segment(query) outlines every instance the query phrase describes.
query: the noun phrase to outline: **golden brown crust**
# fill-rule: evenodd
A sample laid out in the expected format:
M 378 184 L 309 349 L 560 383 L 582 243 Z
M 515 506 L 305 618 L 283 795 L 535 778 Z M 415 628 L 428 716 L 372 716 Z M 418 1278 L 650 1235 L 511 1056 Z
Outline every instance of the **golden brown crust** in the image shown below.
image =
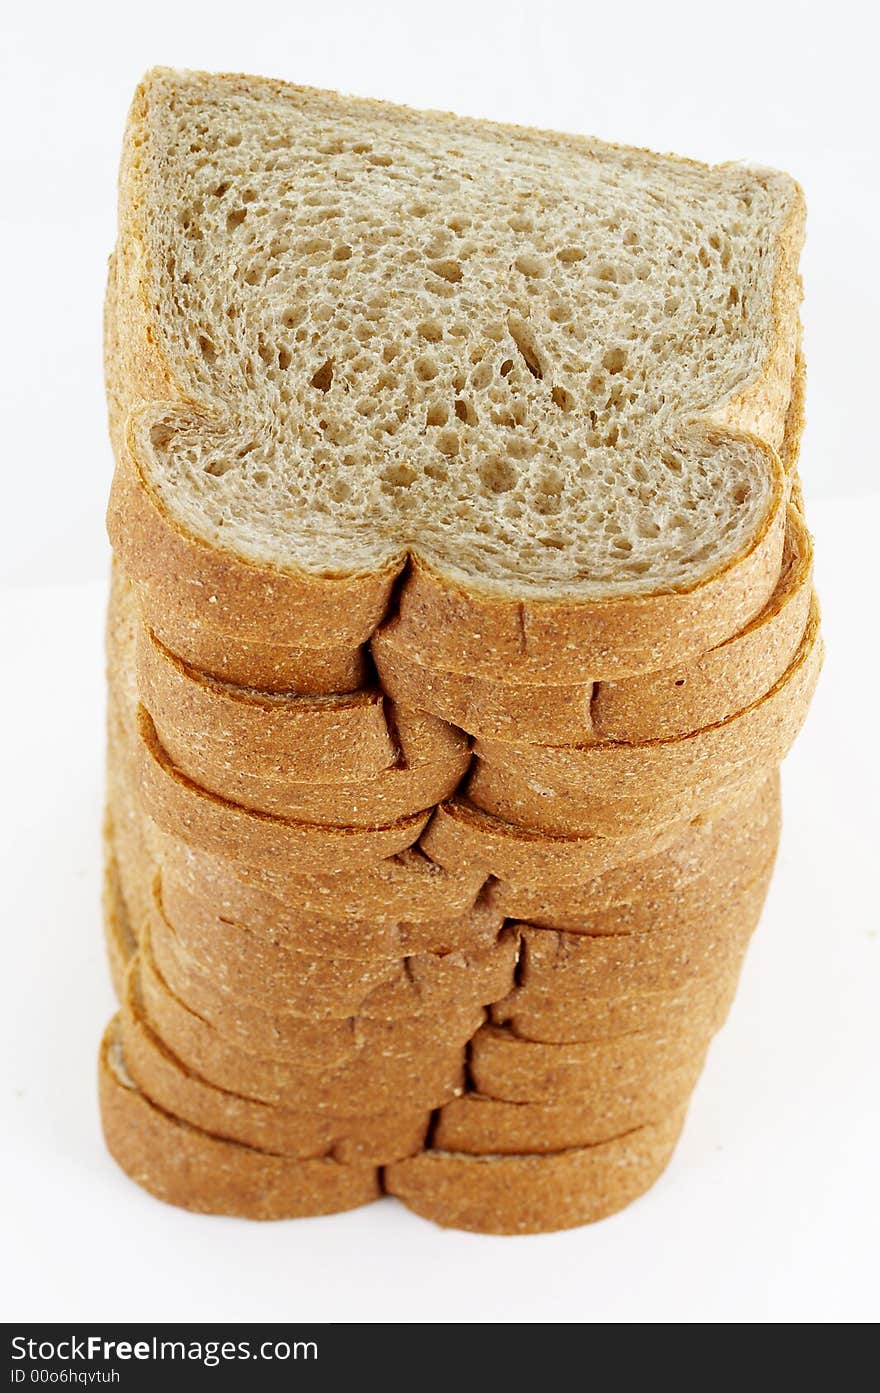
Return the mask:
M 386 717 L 384 692 L 375 688 L 322 697 L 273 694 L 217 681 L 178 660 L 140 623 L 137 638 L 137 678 L 141 698 L 165 744 L 172 731 L 181 744 L 214 754 L 216 759 L 224 748 L 232 761 L 253 773 L 284 771 L 289 778 L 321 783 L 339 783 L 341 770 L 349 780 L 372 778 L 389 768 L 396 759 L 395 742 Z
M 438 807 L 419 841 L 425 852 L 442 866 L 452 868 L 477 867 L 501 880 L 532 887 L 581 885 L 610 870 L 656 854 L 672 844 L 683 830 L 680 824 L 639 829 L 634 833 L 615 837 L 551 835 L 518 826 L 480 810 L 465 798 L 458 797 Z
M 668 905 L 666 923 L 648 922 L 643 931 L 611 934 L 558 933 L 525 925 L 517 925 L 521 944 L 517 983 L 510 996 L 492 1008 L 492 1021 L 508 1025 L 517 1037 L 550 1043 L 585 1042 L 654 1029 L 689 1035 L 696 1027 L 713 1033 L 723 1022 L 735 991 L 744 953 L 761 914 L 772 868 L 772 858 L 751 881 L 723 904 L 694 905 L 676 917 L 673 905 Z
M 328 1158 L 301 1160 L 273 1154 L 215 1136 L 185 1123 L 150 1102 L 124 1073 L 115 1018 L 105 1034 L 99 1057 L 98 1084 L 101 1120 L 107 1148 L 120 1167 L 138 1184 L 164 1202 L 201 1213 L 230 1215 L 261 1220 L 302 1217 L 352 1209 L 380 1197 L 379 1170 L 369 1163 L 345 1165 Z
M 349 1118 L 334 1118 L 319 1112 L 292 1111 L 233 1093 L 227 1088 L 218 1088 L 188 1070 L 153 1032 L 142 1016 L 126 1010 L 121 1016 L 120 1031 L 126 1064 L 131 1077 L 148 1099 L 165 1112 L 215 1136 L 278 1155 L 306 1159 L 329 1157 L 344 1164 L 380 1165 L 422 1151 L 430 1120 L 430 1112 L 414 1110 Z
M 473 1089 L 487 1096 L 513 1102 L 563 1103 L 567 1101 L 606 1100 L 614 1096 L 665 1091 L 667 1075 L 679 1076 L 691 1070 L 691 1087 L 697 1081 L 712 1034 L 712 1027 L 700 1022 L 684 1032 L 668 1033 L 662 1029 L 613 1037 L 605 1040 L 562 1044 L 535 1042 L 516 1037 L 507 1027 L 484 1025 L 473 1038 L 470 1051 L 469 1073 Z
M 448 1102 L 437 1112 L 432 1135 L 432 1146 L 438 1151 L 480 1155 L 513 1155 L 557 1153 L 610 1141 L 676 1111 L 687 1102 L 694 1082 L 691 1069 L 679 1075 L 667 1075 L 663 1089 L 655 1089 L 652 1094 L 635 1093 L 560 1103 L 513 1103 L 470 1092 Z
M 112 845 L 112 831 L 108 814 L 105 824 L 104 845 L 104 874 L 102 894 L 102 906 L 105 948 L 112 985 L 117 1001 L 122 999 L 125 978 L 128 965 L 137 948 L 137 941 L 124 910 L 117 865 Z
M 300 1017 L 316 1021 L 361 1017 L 376 1020 L 394 1020 L 428 1013 L 467 1012 L 505 996 L 512 989 L 518 942 L 516 934 L 507 929 L 486 939 L 479 947 L 442 955 L 419 954 L 400 961 L 380 960 L 372 966 L 356 959 L 341 960 L 338 974 L 333 960 L 319 959 L 314 962 L 315 974 L 291 983 L 287 991 L 274 986 L 274 979 L 256 997 L 237 979 L 216 980 L 211 969 L 186 951 L 166 919 L 154 914 L 149 926 L 150 939 L 160 970 L 176 995 L 202 1017 L 213 1022 L 227 1035 L 235 1031 L 235 1021 L 256 1039 L 295 1036 L 301 1029 Z
M 156 1106 L 206 1132 L 259 1150 L 305 1159 L 328 1156 L 340 1162 L 379 1165 L 422 1150 L 430 1119 L 429 1111 L 407 1111 L 397 1105 L 391 1113 L 337 1120 L 323 1113 L 285 1110 L 214 1086 L 187 1069 L 145 1021 L 141 996 L 142 977 L 157 971 L 142 958 L 128 969 L 137 947 L 126 921 L 112 855 L 108 847 L 106 892 L 104 904 L 105 934 L 108 945 L 119 944 L 117 994 L 124 1007 L 118 1019 L 121 1044 L 127 1070 L 138 1087 Z M 368 1039 L 363 1038 L 365 1023 L 350 1021 L 314 1026 L 302 1021 L 302 1027 L 322 1033 L 311 1041 L 313 1055 L 316 1047 L 328 1065 L 351 1057 Z M 399 1031 L 395 1031 L 395 1042 L 401 1043 Z
M 750 760 L 740 766 L 711 768 L 705 775 L 695 770 L 692 784 L 687 781 L 687 770 L 680 770 L 680 787 L 671 786 L 668 797 L 664 797 L 655 781 L 642 783 L 636 778 L 606 791 L 607 785 L 600 785 L 594 794 L 587 781 L 580 797 L 574 797 L 493 759 L 493 763 L 478 759 L 464 793 L 474 806 L 516 827 L 528 827 L 548 836 L 580 838 L 593 836 L 611 839 L 635 833 L 641 828 L 652 828 L 666 820 L 680 824 L 721 803 L 741 797 L 765 778 L 769 764 Z
M 595 683 L 590 679 L 566 684 L 545 682 L 517 683 L 474 672 L 451 671 L 420 660 L 394 619 L 375 633 L 370 646 L 382 687 L 393 700 L 428 710 L 474 735 L 539 743 L 549 740 L 577 743 L 589 738 L 592 724 L 590 707 Z
M 262 897 L 259 913 L 267 925 L 316 920 L 339 927 L 342 904 L 355 926 L 370 923 L 384 930 L 400 923 L 445 922 L 462 919 L 475 905 L 487 876 L 480 868 L 462 866 L 450 871 L 431 861 L 417 846 L 366 867 L 313 873 L 288 871 L 283 867 L 260 867 L 203 852 L 160 832 L 157 836 L 158 855 L 162 865 L 187 874 L 193 887 L 209 888 L 212 905 L 218 903 L 221 892 L 237 897 L 240 885 Z
M 443 953 L 474 949 L 486 941 L 487 933 L 500 931 L 505 915 L 485 895 L 466 913 L 453 919 L 385 923 L 346 919 L 342 901 L 333 920 L 301 914 L 295 904 L 288 905 L 255 886 L 248 886 L 232 876 L 225 876 L 222 888 L 215 883 L 179 877 L 167 859 L 162 866 L 161 893 L 165 912 L 183 942 L 195 946 L 209 940 L 218 953 L 229 954 L 231 961 L 239 954 L 242 935 L 248 937 L 248 952 L 258 957 L 277 950 L 334 959 L 372 963 L 426 953 Z
M 272 870 L 296 869 L 303 873 L 367 866 L 402 851 L 416 841 L 430 814 L 421 812 L 383 826 L 361 828 L 341 825 L 325 826 L 278 818 L 242 807 L 202 790 L 176 770 L 160 745 L 148 716 L 141 710 L 139 721 L 139 741 L 135 756 L 143 805 L 148 815 L 165 832 L 207 852 Z
M 276 770 L 252 770 L 246 751 L 240 751 L 230 744 L 196 744 L 169 726 L 155 726 L 157 736 L 173 765 L 188 779 L 206 791 L 246 809 L 317 826 L 376 828 L 430 809 L 453 793 L 470 767 L 469 739 L 454 727 L 426 713 L 396 707 L 390 712 L 398 748 L 397 757 L 385 768 L 362 779 L 347 779 L 345 763 L 337 764 L 335 782 L 314 782 L 296 770 L 288 775 L 283 755 Z
M 469 936 L 465 921 L 475 905 L 487 875 L 476 867 L 441 868 L 415 847 L 367 866 L 334 869 L 276 864 L 259 866 L 233 860 L 225 850 L 210 853 L 156 827 L 145 813 L 135 795 L 137 773 L 125 736 L 118 731 L 108 746 L 108 795 L 114 823 L 117 851 L 126 899 L 133 895 L 138 903 L 128 906 L 133 919 L 139 922 L 149 906 L 154 861 L 221 915 L 229 909 L 268 930 L 295 926 L 313 930 L 305 947 L 333 952 L 348 947 L 352 956 L 371 955 L 372 933 L 389 945 L 399 926 L 409 926 L 400 941 L 410 951 L 434 951 L 432 924 L 438 926 L 437 952 L 446 946 L 466 946 Z M 445 924 L 454 936 L 447 945 Z M 423 937 L 421 924 L 429 925 Z
M 811 600 L 812 542 L 800 514 L 790 504 L 782 571 L 771 601 L 751 623 L 725 643 L 694 660 L 663 671 L 614 683 L 597 683 L 591 703 L 592 731 L 596 739 L 632 742 L 673 738 L 725 721 L 763 696 L 783 675 L 795 655 L 807 625 Z
M 759 866 L 776 852 L 780 827 L 779 775 L 775 772 L 763 784 L 740 799 L 686 824 L 677 838 L 658 854 L 618 867 L 588 881 L 569 886 L 548 882 L 534 886 L 497 881 L 489 884 L 486 893 L 489 903 L 507 916 L 547 928 L 587 933 L 592 935 L 637 932 L 644 928 L 648 917 L 659 926 L 673 921 L 678 908 L 714 903 L 717 897 L 736 894 L 744 876 L 749 881 Z
M 821 667 L 824 648 L 819 633 L 819 613 L 815 599 L 797 653 L 785 672 L 762 698 L 725 721 L 681 737 L 635 743 L 594 742 L 581 746 L 539 746 L 480 740 L 474 746 L 480 760 L 466 790 L 468 798 L 480 809 L 513 823 L 559 835 L 615 834 L 670 818 L 684 819 L 716 804 L 725 796 L 764 778 L 766 771 L 785 757 L 805 719 Z
M 519 601 L 477 594 L 447 579 L 419 557 L 414 557 L 400 592 L 396 632 L 423 664 L 453 671 L 476 672 L 490 676 L 503 672 L 506 681 L 556 682 L 615 679 L 668 666 L 706 651 L 736 633 L 764 607 L 774 590 L 781 566 L 785 521 L 785 488 L 781 465 L 771 449 L 764 447 L 773 482 L 766 520 L 746 552 L 691 589 L 611 600 Z
M 543 1155 L 494 1155 L 472 1156 L 434 1149 L 385 1168 L 384 1186 L 413 1211 L 443 1227 L 453 1227 L 480 1233 L 508 1234 L 549 1232 L 594 1222 L 619 1211 L 651 1187 L 668 1164 L 684 1119 L 681 1107 L 662 1120 L 597 1145 Z
M 511 1030 L 518 1039 L 545 1044 L 578 1044 L 649 1032 L 677 1033 L 696 1031 L 712 1036 L 723 1026 L 735 996 L 740 968 L 740 962 L 727 962 L 725 972 L 719 968 L 718 980 L 708 984 L 691 985 L 676 990 L 578 998 L 573 995 L 560 997 L 528 988 L 515 990 L 507 1000 L 494 1004 L 490 1014 L 491 1023 Z
M 223 634 L 196 620 L 181 616 L 166 602 L 158 583 L 149 588 L 136 586 L 139 607 L 149 625 L 168 651 L 185 659 L 195 668 L 207 676 L 232 685 L 283 694 L 293 692 L 301 696 L 352 693 L 366 686 L 370 679 L 366 647 L 346 644 L 309 648 L 281 645 L 270 640 L 251 639 L 240 634 Z
M 296 1111 L 317 1111 L 340 1117 L 389 1112 L 404 1098 L 409 1110 L 430 1110 L 458 1093 L 464 1082 L 464 1041 L 427 1039 L 419 1051 L 400 1055 L 385 1054 L 381 1044 L 365 1046 L 337 1064 L 312 1058 L 307 1066 L 250 1053 L 229 1042 L 210 1023 L 184 1005 L 156 969 L 148 966 L 146 956 L 142 962 L 135 957 L 129 972 L 137 972 L 144 1019 L 154 1033 L 191 1072 L 222 1089 Z

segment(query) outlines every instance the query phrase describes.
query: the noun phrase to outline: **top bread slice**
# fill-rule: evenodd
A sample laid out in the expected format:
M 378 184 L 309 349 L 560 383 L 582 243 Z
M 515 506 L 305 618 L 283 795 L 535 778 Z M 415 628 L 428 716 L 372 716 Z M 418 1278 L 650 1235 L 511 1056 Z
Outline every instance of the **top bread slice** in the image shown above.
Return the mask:
M 735 165 L 708 167 L 588 140 L 422 113 L 254 78 L 157 71 L 145 78 L 134 99 L 123 155 L 115 278 L 117 467 L 109 518 L 113 541 L 134 581 L 157 586 L 191 624 L 301 647 L 363 643 L 386 615 L 399 576 L 401 613 L 418 649 L 437 644 L 478 668 L 611 679 L 705 651 L 742 627 L 768 600 L 779 572 L 787 486 L 779 457 L 797 353 L 798 255 L 804 222 L 801 192 L 786 175 Z

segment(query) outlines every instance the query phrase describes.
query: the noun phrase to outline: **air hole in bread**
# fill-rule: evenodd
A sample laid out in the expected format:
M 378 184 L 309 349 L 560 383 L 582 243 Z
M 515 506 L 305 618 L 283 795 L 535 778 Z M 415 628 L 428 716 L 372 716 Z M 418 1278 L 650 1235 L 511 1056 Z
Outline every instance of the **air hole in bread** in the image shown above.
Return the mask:
M 324 393 L 330 390 L 333 379 L 333 360 L 328 358 L 315 372 L 310 380 L 311 386 Z
M 443 426 L 448 422 L 449 416 L 448 408 L 445 403 L 433 403 L 428 408 L 426 415 L 426 426 Z
M 457 284 L 462 280 L 463 272 L 459 262 L 452 259 L 440 259 L 429 262 L 430 268 L 436 276 L 451 284 Z

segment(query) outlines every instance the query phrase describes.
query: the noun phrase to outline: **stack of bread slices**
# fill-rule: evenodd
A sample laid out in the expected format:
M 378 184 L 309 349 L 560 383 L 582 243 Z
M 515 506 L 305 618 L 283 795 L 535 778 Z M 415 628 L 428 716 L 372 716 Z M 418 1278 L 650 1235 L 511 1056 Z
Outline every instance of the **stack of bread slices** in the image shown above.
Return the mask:
M 389 1193 L 439 1224 L 489 1232 L 535 1232 L 586 1223 L 618 1210 L 648 1188 L 668 1162 L 713 1036 L 724 1022 L 768 885 L 779 835 L 779 768 L 805 716 L 822 658 L 809 543 L 795 471 L 803 411 L 798 319 L 802 197 L 789 177 L 759 168 L 702 165 L 576 138 L 427 114 L 259 79 L 157 71 L 138 88 L 126 134 L 106 319 L 107 385 L 116 465 L 108 516 L 114 559 L 108 629 L 109 722 L 105 931 L 119 1006 L 100 1050 L 100 1103 L 109 1151 L 132 1177 L 159 1198 L 198 1211 L 272 1219 L 345 1210 Z

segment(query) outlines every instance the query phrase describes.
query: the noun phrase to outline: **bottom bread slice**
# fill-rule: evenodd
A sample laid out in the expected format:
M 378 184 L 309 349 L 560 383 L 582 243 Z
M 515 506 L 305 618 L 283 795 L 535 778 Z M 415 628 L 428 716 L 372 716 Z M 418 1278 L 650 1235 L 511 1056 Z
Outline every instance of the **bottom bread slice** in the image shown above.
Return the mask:
M 683 1124 L 685 1108 L 680 1106 L 661 1120 L 605 1142 L 549 1154 L 467 1155 L 433 1149 L 384 1168 L 384 1188 L 416 1213 L 443 1227 L 490 1234 L 531 1234 L 571 1228 L 600 1220 L 626 1207 L 652 1186 L 669 1162 Z
M 648 1091 L 638 1089 L 552 1103 L 506 1101 L 470 1091 L 448 1102 L 436 1114 L 429 1144 L 433 1150 L 477 1155 L 553 1153 L 578 1149 L 619 1138 L 684 1107 L 693 1090 L 695 1079 L 691 1068 L 667 1073 L 661 1087 Z
M 112 1156 L 131 1179 L 160 1200 L 192 1211 L 265 1220 L 323 1215 L 359 1207 L 381 1196 L 380 1171 L 371 1164 L 346 1165 L 328 1158 L 301 1160 L 277 1155 L 217 1137 L 191 1126 L 154 1105 L 137 1086 L 127 1070 L 119 1038 L 118 1021 L 115 1017 L 104 1034 L 99 1054 L 99 1101 L 104 1138 Z
M 215 1086 L 186 1067 L 153 1031 L 141 1010 L 133 979 L 129 973 L 129 994 L 120 1018 L 120 1037 L 127 1072 L 149 1101 L 174 1116 L 220 1138 L 279 1155 L 305 1159 L 329 1157 L 347 1164 L 364 1162 L 379 1166 L 423 1150 L 431 1112 L 402 1106 L 385 1114 L 337 1118 L 321 1112 L 285 1109 Z

